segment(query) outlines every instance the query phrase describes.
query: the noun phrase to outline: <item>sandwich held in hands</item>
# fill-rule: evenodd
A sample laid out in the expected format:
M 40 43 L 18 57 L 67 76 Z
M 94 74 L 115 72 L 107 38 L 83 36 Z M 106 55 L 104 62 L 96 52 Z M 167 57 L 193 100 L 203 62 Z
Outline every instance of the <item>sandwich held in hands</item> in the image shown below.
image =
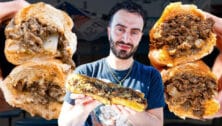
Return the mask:
M 83 94 L 87 96 L 90 96 L 95 99 L 101 102 L 101 103 L 109 105 L 112 104 L 122 105 L 130 108 L 139 112 L 144 111 L 147 107 L 147 102 L 145 98 L 143 93 L 136 91 L 130 88 L 123 87 L 116 84 L 111 83 L 107 83 L 103 81 L 83 75 L 77 74 L 70 74 L 68 77 L 68 78 L 65 85 L 67 90 L 73 93 L 78 94 Z

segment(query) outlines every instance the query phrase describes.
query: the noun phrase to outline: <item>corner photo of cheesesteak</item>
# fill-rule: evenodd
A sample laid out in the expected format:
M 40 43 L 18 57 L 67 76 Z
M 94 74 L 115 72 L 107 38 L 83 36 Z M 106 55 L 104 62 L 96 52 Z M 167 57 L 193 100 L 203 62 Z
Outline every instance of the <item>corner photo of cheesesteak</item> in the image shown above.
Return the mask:
M 170 111 L 174 113 L 176 115 L 184 119 L 187 118 L 199 119 L 203 119 L 205 117 L 213 115 L 217 112 L 218 112 L 220 107 L 219 102 L 214 98 L 217 96 L 218 90 L 218 82 L 216 77 L 210 70 L 206 64 L 205 64 L 201 61 L 195 61 L 197 62 L 193 62 L 182 64 L 166 70 L 163 70 L 161 73 L 165 89 L 165 99 Z
M 150 49 L 148 56 L 150 59 L 152 65 L 160 68 L 166 66 L 171 67 L 188 62 L 194 61 L 198 60 L 211 53 L 216 43 L 216 36 L 213 32 L 212 28 L 214 24 L 213 20 L 209 18 L 206 18 L 202 11 L 198 9 L 195 5 L 187 4 L 181 4 L 181 2 L 171 3 L 167 5 L 159 19 L 152 28 L 149 34 L 150 38 Z
M 67 74 L 70 72 L 70 65 L 63 64 L 59 61 L 55 61 L 49 60 L 51 61 L 29 62 L 18 66 L 14 68 L 11 72 L 4 80 L 0 85 L 6 100 L 9 104 L 15 107 L 18 107 L 25 110 L 31 114 L 32 116 L 37 115 L 42 117 L 46 119 L 57 119 L 59 115 L 65 93 L 64 85 Z
M 31 4 L 31 5 L 20 10 L 10 22 L 7 26 L 5 30 L 6 39 L 5 48 L 4 52 L 8 61 L 16 65 L 19 65 L 33 59 L 59 59 L 65 63 L 74 66 L 74 62 L 72 61 L 72 57 L 76 49 L 77 40 L 76 39 L 76 35 L 71 31 L 74 24 L 73 23 L 71 18 L 66 13 L 61 10 L 57 9 L 50 5 L 42 2 Z

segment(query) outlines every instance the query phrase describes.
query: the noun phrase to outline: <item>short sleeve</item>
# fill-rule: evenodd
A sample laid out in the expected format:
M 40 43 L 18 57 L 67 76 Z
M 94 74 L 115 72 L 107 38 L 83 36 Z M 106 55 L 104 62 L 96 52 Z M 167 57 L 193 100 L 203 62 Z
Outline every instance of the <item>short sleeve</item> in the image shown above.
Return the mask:
M 157 70 L 153 68 L 152 72 L 150 76 L 151 76 L 150 85 L 150 87 L 148 95 L 148 109 L 151 109 L 163 107 L 165 106 L 164 95 L 164 89 L 162 79 L 160 74 L 158 70 L 157 72 Z

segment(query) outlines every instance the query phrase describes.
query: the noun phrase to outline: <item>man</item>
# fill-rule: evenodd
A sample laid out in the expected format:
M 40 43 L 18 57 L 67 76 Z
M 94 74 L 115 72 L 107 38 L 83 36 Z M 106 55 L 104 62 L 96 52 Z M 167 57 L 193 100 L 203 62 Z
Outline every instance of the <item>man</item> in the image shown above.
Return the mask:
M 110 20 L 109 25 L 107 29 L 109 42 L 110 42 L 110 52 L 108 57 L 99 60 L 91 63 L 82 65 L 78 67 L 75 71 L 75 73 L 85 74 L 85 75 L 98 78 L 102 80 L 112 82 L 121 85 L 125 87 L 129 87 L 144 93 L 146 98 L 148 102 L 148 109 L 142 112 L 137 112 L 129 108 L 119 105 L 105 106 L 90 97 L 80 94 L 70 94 L 68 91 L 60 114 L 60 116 L 58 121 L 60 126 L 70 126 L 93 125 L 117 125 L 122 126 L 126 125 L 135 126 L 163 126 L 163 108 L 164 104 L 163 87 L 161 77 L 157 70 L 150 66 L 146 66 L 134 60 L 133 57 L 134 53 L 135 53 L 140 41 L 143 34 L 142 32 L 145 25 L 145 16 L 144 12 L 139 5 L 129 1 L 124 1 L 126 2 L 119 3 L 111 9 L 110 16 Z

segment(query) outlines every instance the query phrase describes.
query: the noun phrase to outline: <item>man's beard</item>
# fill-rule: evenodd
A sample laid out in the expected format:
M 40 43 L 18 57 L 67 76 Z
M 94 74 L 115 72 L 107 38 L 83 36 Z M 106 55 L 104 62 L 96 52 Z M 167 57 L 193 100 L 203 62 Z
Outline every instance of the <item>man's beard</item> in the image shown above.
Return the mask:
M 115 43 L 111 37 L 110 37 L 109 41 L 111 50 L 115 56 L 119 58 L 120 59 L 128 59 L 134 55 L 138 47 L 138 46 L 135 47 L 131 44 L 126 44 L 126 43 L 122 41 L 118 41 Z M 132 49 L 128 54 L 127 51 L 123 50 L 117 50 L 116 46 L 119 44 L 125 44 L 129 46 L 131 46 Z

